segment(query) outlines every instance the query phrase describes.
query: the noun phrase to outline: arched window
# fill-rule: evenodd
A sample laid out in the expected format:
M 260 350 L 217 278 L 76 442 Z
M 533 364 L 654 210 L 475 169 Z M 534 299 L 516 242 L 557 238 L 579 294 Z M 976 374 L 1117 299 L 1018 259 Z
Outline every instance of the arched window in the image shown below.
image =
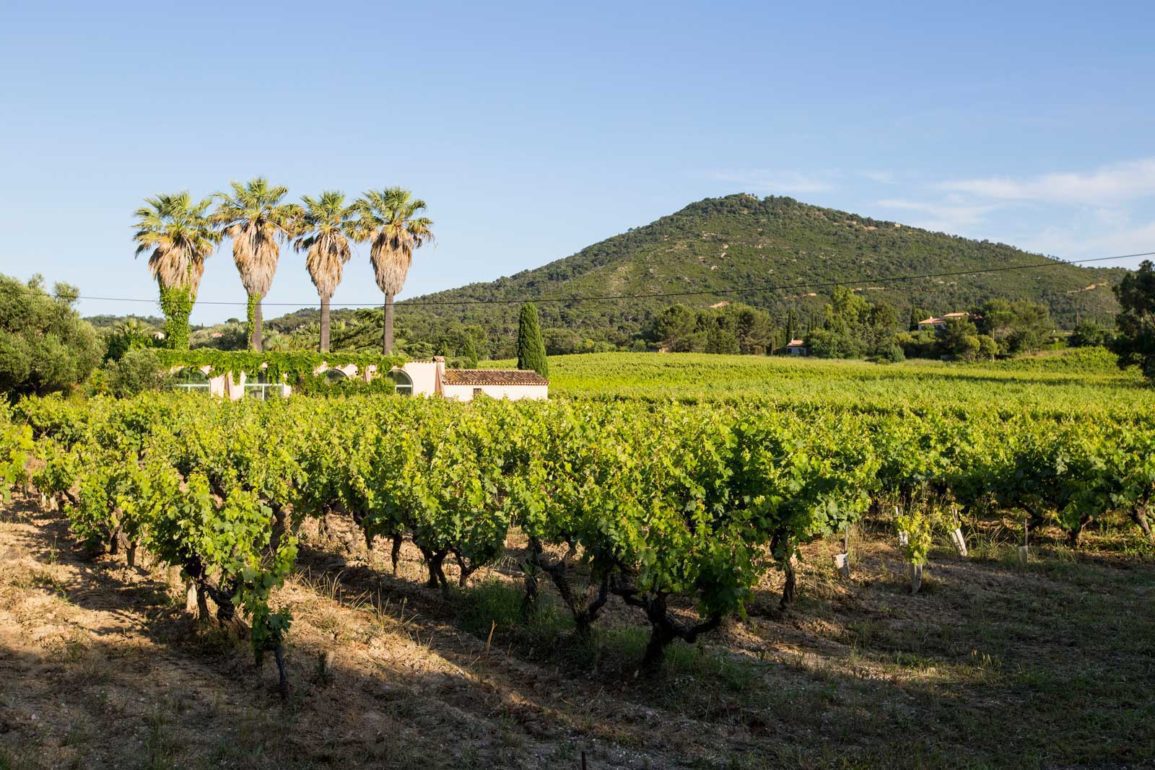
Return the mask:
M 210 388 L 210 378 L 203 372 L 199 369 L 194 367 L 184 367 L 172 375 L 171 386 L 175 389 L 184 391 L 199 392 L 208 392 Z
M 348 380 L 348 375 L 340 369 L 334 368 L 329 368 L 322 374 L 330 384 L 341 382 Z
M 269 376 L 267 367 L 261 367 L 251 381 L 247 382 L 244 387 L 247 396 L 263 400 L 270 398 L 280 397 L 282 394 L 282 383 L 275 381 Z
M 407 373 L 399 369 L 394 369 L 389 374 L 396 384 L 394 389 L 398 395 L 409 396 L 413 394 L 413 384 L 412 380 Z

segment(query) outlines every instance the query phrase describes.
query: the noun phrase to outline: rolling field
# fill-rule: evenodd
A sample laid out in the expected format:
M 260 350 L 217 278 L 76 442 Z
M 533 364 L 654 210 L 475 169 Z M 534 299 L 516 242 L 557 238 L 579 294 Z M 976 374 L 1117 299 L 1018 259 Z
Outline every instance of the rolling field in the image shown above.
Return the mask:
M 1098 348 L 1043 353 L 1021 359 L 970 364 L 912 360 L 897 364 L 878 364 L 861 361 L 695 354 L 606 353 L 550 357 L 550 384 L 552 396 L 661 400 L 714 401 L 745 399 L 793 404 L 930 407 L 950 406 L 996 408 L 1010 412 L 1019 409 L 1058 409 L 1130 411 L 1155 411 L 1155 390 L 1147 386 L 1137 371 L 1120 372 L 1112 355 Z M 488 363 L 491 367 L 512 367 L 516 362 L 508 360 Z

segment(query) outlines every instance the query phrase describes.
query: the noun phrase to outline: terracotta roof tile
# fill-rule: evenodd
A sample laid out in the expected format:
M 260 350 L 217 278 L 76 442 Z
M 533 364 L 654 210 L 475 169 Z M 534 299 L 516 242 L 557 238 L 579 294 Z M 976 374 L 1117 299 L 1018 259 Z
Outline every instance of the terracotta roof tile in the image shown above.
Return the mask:
M 456 369 L 446 369 L 443 374 L 442 381 L 444 385 L 491 386 L 516 385 L 547 385 L 548 381 L 536 372 L 532 371 L 514 370 Z

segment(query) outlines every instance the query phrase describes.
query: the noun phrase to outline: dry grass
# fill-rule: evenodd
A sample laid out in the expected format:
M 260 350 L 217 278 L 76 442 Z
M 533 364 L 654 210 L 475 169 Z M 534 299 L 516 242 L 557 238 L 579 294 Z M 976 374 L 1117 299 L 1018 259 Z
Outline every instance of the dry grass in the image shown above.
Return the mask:
M 294 611 L 290 658 L 294 692 L 288 704 L 278 701 L 272 667 L 257 672 L 243 647 L 220 635 L 196 635 L 182 591 L 163 570 L 130 570 L 118 562 L 87 563 L 71 548 L 55 515 L 26 506 L 0 514 L 0 768 L 47 767 L 525 767 L 580 767 L 583 752 L 589 767 L 1134 767 L 1155 764 L 1155 663 L 1155 568 L 1149 552 L 1122 536 L 1098 537 L 1084 556 L 1044 543 L 1020 566 L 1010 544 L 993 535 L 967 560 L 939 551 L 928 568 L 922 594 L 911 596 L 897 551 L 880 535 L 854 540 L 852 581 L 838 580 L 830 561 L 833 543 L 813 546 L 802 564 L 800 601 L 784 615 L 776 609 L 777 584 L 764 585 L 746 618 L 697 646 L 673 647 L 664 676 L 653 682 L 633 677 L 646 634 L 633 611 L 614 604 L 591 643 L 575 642 L 563 614 L 552 604 L 528 626 L 519 619 L 520 600 L 512 564 L 479 576 L 474 588 L 448 595 L 422 588 L 423 572 L 417 553 L 406 547 L 397 578 L 390 575 L 385 547 L 367 553 L 340 521 L 311 533 L 297 574 L 276 597 Z

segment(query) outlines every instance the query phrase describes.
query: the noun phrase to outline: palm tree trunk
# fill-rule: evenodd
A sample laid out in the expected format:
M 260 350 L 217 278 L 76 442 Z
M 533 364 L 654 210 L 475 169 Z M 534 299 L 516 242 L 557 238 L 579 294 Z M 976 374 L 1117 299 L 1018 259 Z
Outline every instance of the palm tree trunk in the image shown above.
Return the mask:
M 393 349 L 393 294 L 385 294 L 384 315 L 383 350 L 385 355 L 391 354 Z
M 263 352 L 263 332 L 261 298 L 257 296 L 253 300 L 251 323 L 251 333 L 250 346 L 253 351 L 258 352 Z
M 324 353 L 329 352 L 330 340 L 330 297 L 324 295 L 321 299 L 320 334 L 320 352 Z

